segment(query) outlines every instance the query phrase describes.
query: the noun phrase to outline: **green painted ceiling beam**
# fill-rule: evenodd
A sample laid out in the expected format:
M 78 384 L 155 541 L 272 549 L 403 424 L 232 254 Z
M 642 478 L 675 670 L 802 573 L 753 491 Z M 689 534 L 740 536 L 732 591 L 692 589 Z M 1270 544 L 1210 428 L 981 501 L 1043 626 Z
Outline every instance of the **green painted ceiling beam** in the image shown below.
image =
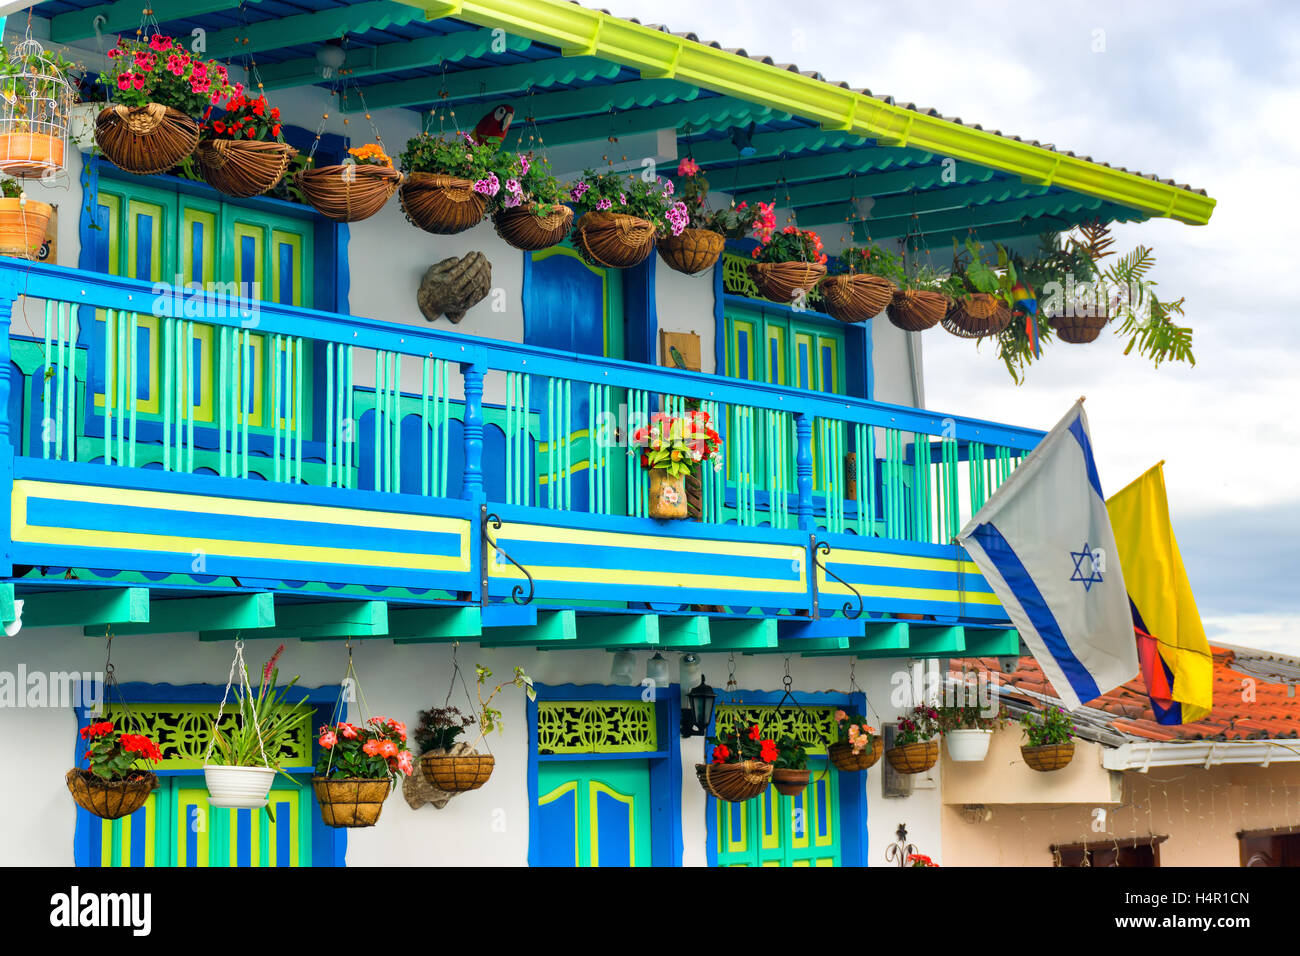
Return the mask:
M 477 640 L 482 634 L 482 612 L 479 606 L 460 606 L 445 608 L 389 608 L 389 633 L 396 644 L 415 643 L 444 643 L 462 640 Z
M 363 89 L 366 108 L 374 109 L 430 105 L 435 109 L 446 108 L 439 104 L 454 104 L 456 100 L 501 97 L 510 99 L 516 109 L 514 122 L 522 126 L 530 111 L 540 119 L 547 115 L 546 94 L 523 95 L 530 89 L 543 89 L 558 85 L 586 82 L 595 79 L 613 79 L 622 71 L 621 66 L 593 57 L 567 59 L 558 58 L 487 69 L 462 70 L 443 77 L 411 79 L 374 84 Z M 341 109 L 345 112 L 356 112 L 363 109 L 355 88 L 349 87 L 344 92 Z M 621 86 L 632 86 L 632 82 L 599 86 L 599 90 L 611 90 Z M 474 123 L 479 116 L 461 117 L 462 122 Z M 393 68 L 386 65 L 371 72 L 384 72 Z M 585 101 L 599 100 L 598 96 L 589 94 Z M 692 98 L 699 92 L 691 87 L 688 98 Z M 687 90 L 679 84 L 675 88 L 679 93 Z M 567 92 L 590 92 L 584 89 Z
M 959 656 L 965 654 L 966 650 L 963 626 L 930 626 L 920 627 L 914 626 L 910 629 L 909 638 L 908 657 L 932 657 Z
M 1100 209 L 1086 209 L 1064 214 L 1047 215 L 1042 218 L 1026 218 L 1015 222 L 978 227 L 977 238 L 984 243 L 1000 242 L 1007 243 L 1023 239 L 1036 240 L 1044 232 L 1063 232 L 1082 222 L 1098 219 L 1103 222 L 1114 222 L 1143 221 L 1146 217 L 1139 212 L 1110 204 L 1103 204 Z M 948 231 L 926 233 L 923 243 L 936 253 L 945 254 L 950 252 L 953 238 L 961 242 L 969 233 L 969 228 L 964 226 Z
M 23 627 L 74 626 L 101 626 L 148 622 L 150 618 L 149 589 L 144 587 L 98 588 L 80 590 L 60 590 L 32 593 L 24 596 Z
M 931 154 L 911 150 L 864 147 L 859 149 L 812 154 L 795 159 L 757 163 L 741 167 L 738 175 L 720 177 L 728 190 L 735 189 L 739 198 L 770 200 L 775 188 L 778 200 L 783 202 L 787 189 L 794 200 L 796 189 L 828 185 L 824 183 L 800 184 L 802 180 L 832 180 L 840 189 L 833 197 L 848 200 L 855 173 L 859 184 L 869 177 L 888 170 L 917 171 L 927 168 L 934 158 Z M 858 195 L 873 195 L 860 189 Z
M 849 638 L 847 647 L 843 649 L 821 650 L 811 650 L 804 652 L 804 656 L 813 657 L 854 655 L 861 658 L 905 656 L 908 644 L 909 626 L 906 622 L 875 623 L 866 622 L 864 635 Z
M 282 604 L 277 609 L 277 632 L 306 641 L 331 640 L 385 636 L 389 634 L 387 602 L 382 601 L 336 601 L 311 604 Z
M 785 155 L 798 156 L 803 152 L 844 146 L 863 147 L 873 142 L 863 137 L 814 127 L 807 129 L 792 129 L 786 131 L 754 134 L 750 142 L 756 152 L 742 159 L 742 163 L 751 164 Z M 726 164 L 734 164 L 738 157 L 736 148 L 729 138 L 694 143 L 684 142 L 681 146 L 682 155 L 690 154 L 701 165 L 719 164 L 722 168 L 711 170 L 710 175 L 721 173 Z M 694 131 L 686 127 L 679 135 L 688 140 Z
M 14 586 L 12 582 L 0 583 L 0 622 L 7 623 L 12 622 L 16 617 L 14 602 L 15 598 Z
M 208 33 L 206 57 L 221 59 L 279 48 L 317 43 L 349 33 L 359 34 L 405 24 L 419 18 L 419 12 L 408 5 L 384 0 L 366 2 L 232 27 Z
M 606 113 L 545 124 L 539 127 L 541 136 L 547 146 L 557 146 L 588 141 L 607 139 L 610 135 L 625 136 L 665 129 L 676 129 L 688 124 L 695 129 L 726 127 L 747 123 L 752 119 L 763 121 L 769 118 L 780 119 L 764 107 L 732 97 L 710 97 L 655 107 L 630 110 L 613 114 Z M 507 139 L 507 148 L 518 149 L 518 143 L 528 134 L 522 129 L 513 127 Z M 540 119 L 544 115 L 539 107 L 537 114 Z
M 678 616 L 666 615 L 659 618 L 659 628 L 660 646 L 666 649 L 690 649 L 706 647 L 710 644 L 711 632 L 709 618 L 705 616 Z
M 853 637 L 821 637 L 819 638 L 789 639 L 780 638 L 775 647 L 746 650 L 742 653 L 749 655 L 778 654 L 786 655 L 801 654 L 811 654 L 815 652 L 822 652 L 828 655 L 846 655 Z
M 485 632 L 480 643 L 484 647 L 539 646 L 553 642 L 574 642 L 577 637 L 576 616 L 573 610 L 537 611 L 537 623 L 532 626 L 499 627 Z
M 141 24 L 143 4 L 138 0 L 118 0 L 118 2 L 97 5 L 53 16 L 50 23 L 50 39 L 56 43 L 72 43 L 96 36 L 95 21 L 100 15 L 106 19 L 98 26 L 101 34 L 133 33 Z M 154 0 L 146 5 L 152 9 L 154 18 L 160 23 L 235 10 L 240 6 L 239 0 Z
M 760 650 L 766 648 L 777 648 L 779 643 L 777 621 L 773 619 L 756 618 L 752 619 L 724 619 L 714 619 L 710 623 L 710 644 L 707 650 Z
M 930 236 L 940 234 L 964 236 L 972 228 L 976 230 L 976 238 L 983 242 L 989 239 L 983 232 L 986 227 L 1078 213 L 1081 219 L 1097 217 L 1106 205 L 1101 200 L 1072 193 L 1062 193 L 1053 196 L 984 204 L 967 208 L 922 215 L 915 219 L 910 215 L 878 220 L 874 217 L 866 223 L 855 226 L 855 234 L 864 237 L 867 233 L 876 241 L 916 234 Z M 1042 232 L 1060 228 L 1046 221 L 1041 227 L 1022 227 L 1021 231 Z M 800 213 L 800 223 L 810 227 L 818 217 Z M 929 247 L 937 252 L 941 246 L 930 240 Z M 950 242 L 941 247 L 946 251 Z
M 205 632 L 226 630 L 251 632 L 274 627 L 276 622 L 276 611 L 273 594 L 268 591 L 250 594 L 238 594 L 213 597 L 170 599 L 151 601 L 149 621 L 126 624 L 115 628 L 115 634 L 140 634 Z M 86 627 L 83 632 L 90 637 L 103 637 L 101 628 Z M 245 637 L 259 636 L 246 632 Z
M 491 52 L 497 40 L 490 29 L 479 29 L 367 47 L 354 47 L 346 50 L 344 63 L 339 72 L 355 79 L 376 74 L 481 58 Z M 265 89 L 275 89 L 328 82 L 321 77 L 316 57 L 307 57 L 259 67 Z M 495 74 L 515 69 L 511 66 L 493 70 L 479 70 L 454 73 L 447 77 L 449 94 L 453 84 L 467 82 L 463 77 L 476 76 L 475 87 L 486 80 L 489 90 L 497 80 Z M 506 36 L 503 40 L 506 52 L 521 53 L 532 46 L 532 41 L 519 36 Z M 544 61 L 553 75 L 563 75 L 573 70 L 572 61 L 549 59 Z M 621 69 L 618 65 L 591 58 L 593 62 L 615 73 Z M 408 86 L 424 88 L 420 80 L 407 80 Z M 437 100 L 440 85 L 435 87 L 430 100 Z M 388 83 L 370 88 L 380 90 Z M 367 92 L 367 102 L 374 106 Z
M 993 628 L 989 629 L 965 627 L 965 656 L 978 657 L 1019 656 L 1020 642 L 1019 632 L 1012 628 Z
M 1216 202 L 1211 198 L 1155 180 L 916 111 L 811 77 L 563 0 L 399 0 L 425 11 L 429 18 L 453 17 L 482 26 L 495 27 L 559 47 L 567 55 L 597 55 L 655 76 L 671 76 L 729 96 L 734 96 L 812 121 L 825 128 L 874 138 L 884 145 L 911 146 L 1017 175 L 1043 185 L 1049 184 L 1193 224 L 1207 223 Z
M 576 642 L 563 644 L 565 649 L 572 647 L 611 648 L 652 646 L 657 647 L 660 641 L 659 616 L 652 614 L 617 614 L 613 615 L 581 615 L 576 618 Z
M 880 172 L 875 160 L 869 160 L 856 176 L 850 175 L 830 180 L 785 186 L 776 194 L 779 201 L 784 206 L 788 194 L 790 204 L 800 207 L 828 204 L 843 211 L 851 197 L 881 197 L 916 190 L 927 190 L 943 185 L 947 177 L 955 176 L 957 186 L 991 182 L 998 178 L 997 171 L 962 163 L 949 174 L 940 163 L 904 167 Z M 773 198 L 773 187 L 770 183 L 765 186 L 742 190 L 736 198 L 751 201 L 767 201 Z

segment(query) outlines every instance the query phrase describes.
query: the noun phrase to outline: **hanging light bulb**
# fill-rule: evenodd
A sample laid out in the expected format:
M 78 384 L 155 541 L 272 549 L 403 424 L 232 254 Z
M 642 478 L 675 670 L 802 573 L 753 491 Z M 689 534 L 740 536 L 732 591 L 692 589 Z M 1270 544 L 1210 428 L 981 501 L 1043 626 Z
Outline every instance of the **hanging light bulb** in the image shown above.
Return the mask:
M 661 652 L 656 651 L 647 664 L 646 675 L 647 681 L 652 681 L 655 688 L 666 687 L 671 683 L 669 662 L 663 656 Z
M 700 671 L 701 665 L 699 656 L 693 652 L 687 652 L 682 654 L 679 667 L 679 685 L 684 689 L 692 688 L 698 683 L 701 675 Z
M 635 663 L 635 658 L 632 652 L 627 650 L 621 650 L 614 654 L 611 670 L 611 681 L 620 684 L 633 684 L 633 670 Z

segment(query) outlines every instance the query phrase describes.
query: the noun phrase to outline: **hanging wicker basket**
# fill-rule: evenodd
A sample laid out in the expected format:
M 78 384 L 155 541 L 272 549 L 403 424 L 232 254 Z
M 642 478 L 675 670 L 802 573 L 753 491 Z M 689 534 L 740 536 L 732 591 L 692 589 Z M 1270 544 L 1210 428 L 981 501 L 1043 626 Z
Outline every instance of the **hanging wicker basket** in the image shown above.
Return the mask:
M 1062 769 L 1070 763 L 1073 757 L 1075 748 L 1074 741 L 1061 744 L 1049 744 L 1038 746 L 1021 746 L 1021 753 L 1026 765 L 1035 771 L 1048 772 Z
M 174 167 L 195 150 L 199 139 L 199 126 L 192 118 L 174 108 L 156 103 L 138 107 L 129 107 L 119 104 L 107 106 L 96 119 L 95 140 L 101 152 L 119 168 L 138 175 L 151 175 L 164 172 Z
M 486 196 L 473 190 L 473 181 L 437 173 L 411 172 L 400 188 L 399 200 L 404 214 L 410 223 L 427 232 L 442 235 L 452 235 L 468 230 L 483 220 L 486 210 Z
M 772 775 L 772 785 L 780 794 L 793 797 L 802 794 L 808 785 L 810 777 L 810 771 L 806 769 L 800 770 L 781 768 L 775 768 Z
M 904 331 L 919 332 L 932 328 L 942 321 L 950 306 L 950 300 L 942 293 L 930 290 L 900 290 L 894 294 L 886 310 L 887 315 L 891 323 Z
M 204 180 L 215 189 L 227 195 L 244 198 L 260 195 L 273 188 L 283 177 L 290 161 L 298 152 L 287 144 L 270 141 L 209 140 L 200 143 L 194 153 Z
M 839 770 L 845 772 L 855 772 L 867 770 L 878 762 L 882 754 L 883 746 L 880 737 L 875 737 L 872 742 L 872 746 L 865 750 L 855 753 L 851 744 L 845 742 L 828 745 L 828 756 L 834 766 Z
M 392 786 L 389 778 L 349 778 L 312 776 L 312 786 L 320 807 L 322 820 L 326 826 L 341 828 L 356 828 L 373 826 L 377 823 Z
M 939 756 L 939 743 L 936 739 L 913 743 L 891 748 L 885 752 L 886 758 L 895 771 L 901 774 L 915 774 L 927 771 L 935 765 Z
M 705 791 L 719 799 L 730 802 L 742 802 L 758 796 L 766 790 L 773 775 L 772 764 L 755 761 L 743 761 L 738 763 L 720 764 L 696 764 L 697 777 Z
M 49 222 L 53 214 L 53 208 L 48 204 L 30 199 L 12 198 L 0 198 L 0 255 L 10 256 L 35 260 L 39 258 Z
M 1096 315 L 1084 314 L 1050 318 L 1050 323 L 1057 337 L 1069 344 L 1085 344 L 1095 341 L 1111 317 L 1107 314 Z
M 568 233 L 572 223 L 573 213 L 569 207 L 562 205 L 554 205 L 546 216 L 538 216 L 534 211 L 537 207 L 531 202 L 512 209 L 501 209 L 493 214 L 493 225 L 498 235 L 511 246 L 522 251 L 539 251 L 560 244 Z
M 657 251 L 665 263 L 674 270 L 689 275 L 698 275 L 712 268 L 721 256 L 725 245 L 725 237 L 721 234 L 707 229 L 687 228 L 678 236 L 665 236 L 657 241 Z
M 353 222 L 365 220 L 378 212 L 394 193 L 402 180 L 401 174 L 392 167 L 368 164 L 345 164 L 310 169 L 297 173 L 295 179 L 308 203 L 324 217 L 341 222 Z
M 773 263 L 750 263 L 749 272 L 761 295 L 772 301 L 790 304 L 800 292 L 809 293 L 827 272 L 825 264 L 796 261 Z
M 154 772 L 136 771 L 131 779 L 111 782 L 102 780 L 88 770 L 74 768 L 65 775 L 66 785 L 77 805 L 94 815 L 107 820 L 115 820 L 133 813 L 144 805 L 150 793 L 160 785 Z
M 429 753 L 421 757 L 421 769 L 428 782 L 438 789 L 448 793 L 460 793 L 478 789 L 484 785 L 491 776 L 495 765 L 495 759 L 492 755 L 475 753 L 456 755 L 435 754 Z
M 890 304 L 897 289 L 893 283 L 883 277 L 867 274 L 834 275 L 823 280 L 820 289 L 828 314 L 841 322 L 854 323 L 868 320 L 884 311 Z
M 979 338 L 999 334 L 1009 326 L 1013 316 L 1009 308 L 996 296 L 986 293 L 974 293 L 955 300 L 945 316 L 942 323 L 945 330 L 959 337 L 968 338 Z
M 655 225 L 647 220 L 625 214 L 602 211 L 592 211 L 579 218 L 574 229 L 573 243 L 586 260 L 592 265 L 615 268 L 631 268 L 641 263 L 653 252 L 655 245 Z

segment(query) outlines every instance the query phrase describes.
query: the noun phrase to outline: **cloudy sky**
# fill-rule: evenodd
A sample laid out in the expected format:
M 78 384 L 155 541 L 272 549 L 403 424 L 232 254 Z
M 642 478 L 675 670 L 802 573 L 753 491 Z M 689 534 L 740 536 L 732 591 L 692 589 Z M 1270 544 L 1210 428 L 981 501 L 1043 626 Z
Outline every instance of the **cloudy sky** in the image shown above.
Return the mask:
M 1089 347 L 1059 343 L 1017 388 L 991 351 L 934 331 L 924 337 L 928 406 L 949 412 L 1049 429 L 1079 395 L 1085 395 L 1103 486 L 1113 492 L 1163 458 L 1176 531 L 1211 639 L 1300 653 L 1300 385 L 1300 296 L 1287 279 L 1299 274 L 1300 197 L 1300 3 L 1186 2 L 979 0 L 897 3 L 814 0 L 607 0 L 615 12 L 736 46 L 980 124 L 1205 189 L 1219 202 L 1208 227 L 1192 227 L 1164 220 L 1117 229 L 1118 244 L 1143 242 L 1156 250 L 1158 291 L 1166 298 L 1185 296 L 1198 364 L 1153 369 L 1108 332 Z

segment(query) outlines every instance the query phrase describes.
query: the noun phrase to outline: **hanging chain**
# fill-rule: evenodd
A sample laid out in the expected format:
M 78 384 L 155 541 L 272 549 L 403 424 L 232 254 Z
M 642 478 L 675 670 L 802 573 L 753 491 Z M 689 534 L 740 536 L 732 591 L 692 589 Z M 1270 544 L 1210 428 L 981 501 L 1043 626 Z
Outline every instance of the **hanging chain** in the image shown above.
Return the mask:
M 237 637 L 235 641 L 235 650 L 226 687 L 215 718 L 204 760 L 205 766 L 209 763 L 216 739 L 219 727 L 224 715 L 224 709 L 237 673 L 239 677 L 239 688 L 235 691 L 239 703 L 239 715 L 243 718 L 245 702 L 248 704 L 264 767 L 271 768 L 266 754 L 256 708 L 247 674 L 247 669 L 243 653 L 244 641 Z

